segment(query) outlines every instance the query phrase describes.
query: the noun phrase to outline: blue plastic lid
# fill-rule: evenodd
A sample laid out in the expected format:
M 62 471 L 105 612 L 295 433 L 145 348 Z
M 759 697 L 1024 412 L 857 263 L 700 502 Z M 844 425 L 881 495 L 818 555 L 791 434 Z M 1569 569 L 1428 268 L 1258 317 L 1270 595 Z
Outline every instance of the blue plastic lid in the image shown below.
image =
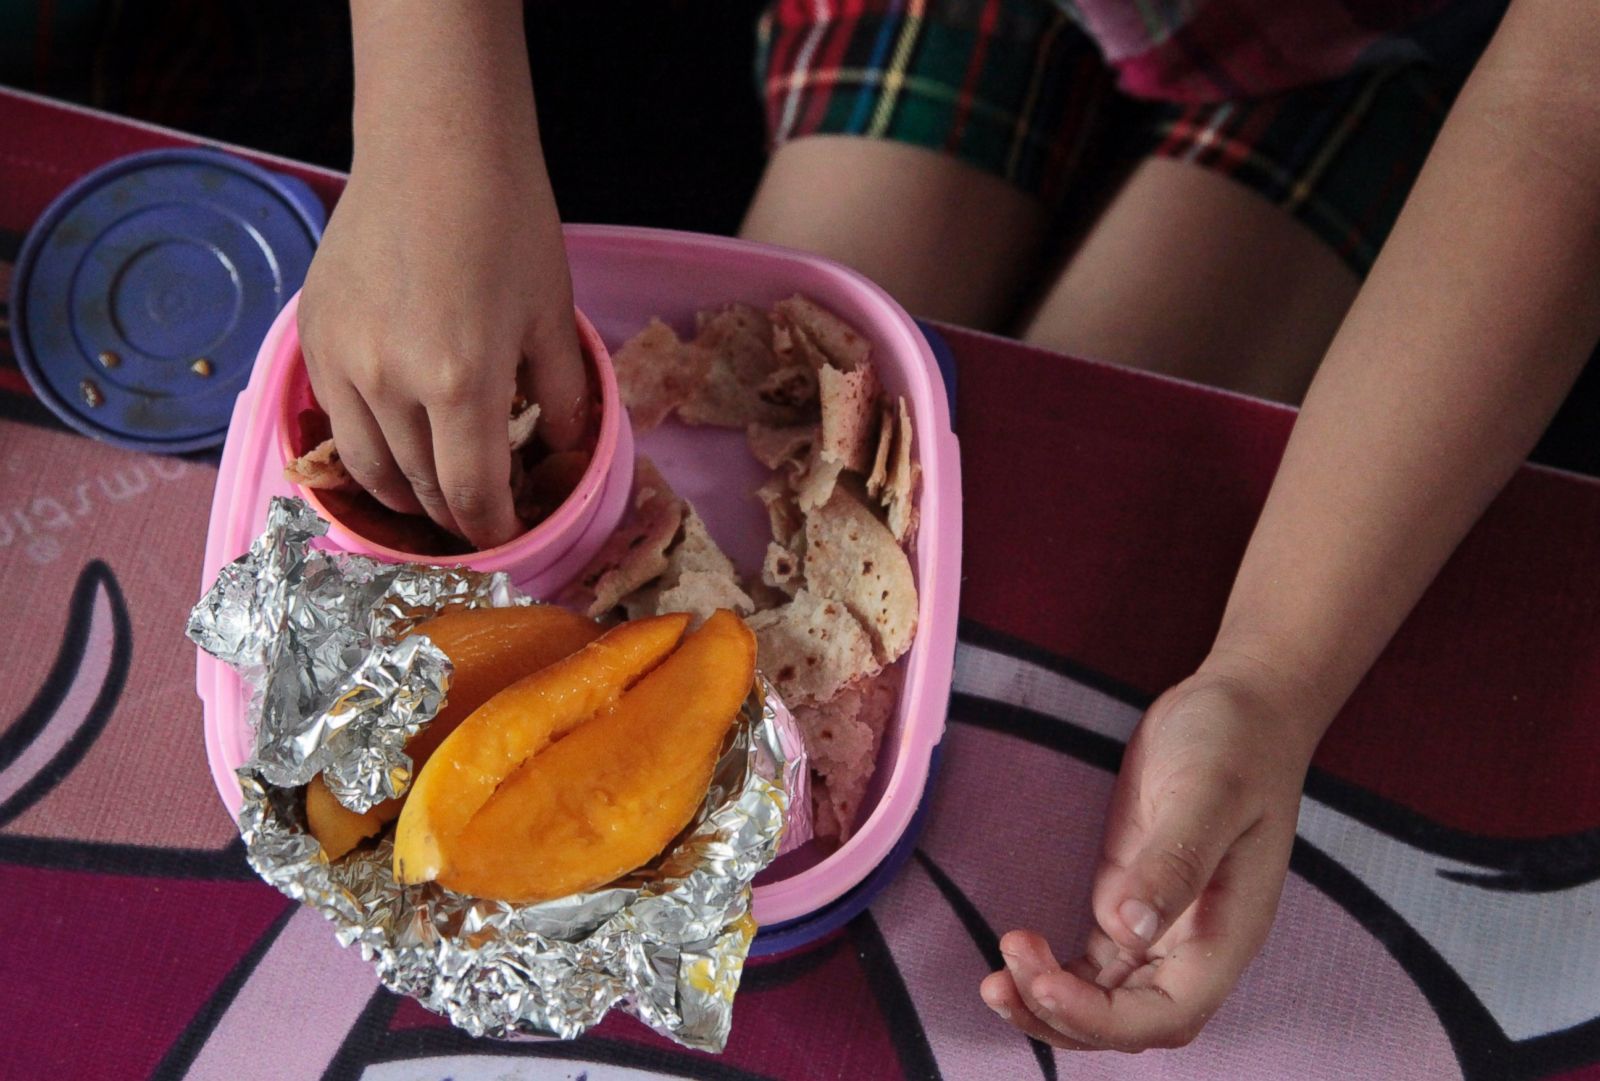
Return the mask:
M 214 149 L 172 149 L 131 155 L 86 175 L 55 200 L 31 230 L 16 263 L 11 301 L 12 335 L 19 364 L 41 400 L 67 424 L 88 435 L 130 449 L 177 453 L 221 444 L 237 397 L 247 382 L 256 353 L 277 313 L 302 284 L 326 219 L 322 204 L 305 184 Z

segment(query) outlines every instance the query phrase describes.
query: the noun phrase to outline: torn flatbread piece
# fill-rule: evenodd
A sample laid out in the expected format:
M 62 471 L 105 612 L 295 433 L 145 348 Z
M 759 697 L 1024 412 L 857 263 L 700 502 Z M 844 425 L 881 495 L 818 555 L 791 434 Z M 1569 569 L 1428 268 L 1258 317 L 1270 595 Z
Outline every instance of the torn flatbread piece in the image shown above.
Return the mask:
M 802 588 L 788 604 L 752 615 L 747 621 L 758 642 L 758 667 L 773 681 L 787 705 L 798 706 L 828 701 L 848 682 L 879 670 L 867 632 L 840 602 L 825 600 Z
M 647 326 L 617 350 L 612 359 L 621 398 L 628 410 L 633 429 L 641 432 L 656 427 L 693 394 L 705 379 L 710 365 L 710 356 L 702 351 L 690 349 L 671 328 L 659 319 L 652 319 Z
M 880 499 L 888 478 L 888 467 L 896 423 L 895 415 L 890 409 L 881 409 L 876 446 L 871 469 L 866 480 L 866 490 L 868 495 L 874 499 Z
M 757 388 L 757 396 L 771 405 L 803 411 L 817 401 L 819 389 L 816 369 L 809 363 L 785 363 L 771 372 Z
M 787 484 L 781 476 L 775 475 L 756 490 L 756 496 L 767 509 L 772 540 L 784 546 L 790 546 L 797 536 L 803 539 L 804 519 Z
M 820 451 L 823 461 L 865 474 L 871 466 L 880 390 L 879 382 L 871 365 L 863 362 L 853 371 L 845 372 L 829 364 L 819 372 L 821 411 Z
M 729 608 L 742 615 L 755 611 L 755 603 L 741 586 L 733 563 L 715 542 L 699 515 L 686 502 L 680 535 L 667 554 L 667 565 L 655 587 L 657 599 L 655 613 L 686 612 L 694 616 L 693 624 L 697 626 L 719 608 Z
M 690 571 L 681 575 L 673 586 L 660 590 L 653 614 L 686 613 L 692 615 L 690 629 L 695 629 L 719 609 L 727 608 L 741 615 L 747 615 L 755 610 L 755 603 L 742 589 L 736 580 L 722 575 L 701 571 Z
M 773 324 L 794 340 L 798 350 L 814 363 L 817 356 L 846 372 L 852 371 L 867 361 L 871 350 L 870 343 L 850 325 L 831 312 L 805 297 L 797 295 L 775 305 L 772 315 Z
M 513 410 L 510 418 L 508 432 L 509 449 L 514 453 L 520 450 L 529 443 L 533 436 L 540 413 L 540 406 L 535 403 L 529 403 L 519 398 L 513 404 Z
M 803 329 L 779 317 L 774 316 L 774 350 L 783 368 L 803 368 L 811 371 L 813 375 L 829 362 L 828 357 Z
M 809 515 L 829 500 L 844 466 L 843 462 L 824 460 L 820 445 L 813 446 L 802 471 L 793 477 L 793 483 L 796 503 L 802 514 Z
M 761 578 L 763 583 L 778 590 L 791 597 L 804 586 L 803 559 L 789 548 L 774 541 L 769 543 L 763 563 Z
M 737 334 L 749 334 L 759 339 L 770 348 L 773 342 L 773 329 L 771 321 L 765 312 L 755 306 L 736 302 L 717 309 L 703 310 L 696 313 L 696 335 L 701 344 L 712 345 L 721 337 Z
M 347 471 L 333 439 L 328 438 L 306 453 L 292 460 L 285 466 L 284 473 L 287 480 L 302 487 L 318 490 L 349 491 L 357 490 L 359 486 Z
M 883 503 L 886 508 L 889 528 L 896 541 L 903 544 L 908 540 L 914 531 L 916 519 L 914 506 L 915 490 L 920 471 L 911 454 L 913 435 L 912 425 L 905 399 L 901 397 L 897 401 L 898 424 L 893 454 L 893 462 L 882 496 Z
M 729 308 L 705 319 L 695 340 L 684 348 L 704 355 L 703 376 L 677 410 L 679 418 L 688 424 L 742 428 L 750 424 L 787 425 L 804 419 L 803 409 L 764 400 L 759 392 L 781 365 L 773 349 L 770 325 L 761 320 L 763 332 L 752 329 L 746 309 Z
M 828 823 L 827 832 L 842 843 L 853 834 L 876 767 L 880 746 L 896 705 L 898 681 L 894 672 L 886 671 L 875 677 L 853 681 L 822 706 L 802 706 L 793 711 L 802 733 L 810 765 L 822 783 L 814 792 L 817 821 Z
M 819 427 L 814 424 L 780 427 L 753 424 L 746 428 L 747 442 L 754 457 L 769 470 L 801 467 L 819 435 Z
M 599 618 L 617 607 L 627 595 L 660 577 L 669 565 L 666 551 L 677 536 L 687 508 L 648 460 L 641 458 L 635 466 L 633 509 L 626 522 L 611 535 L 579 577 L 572 601 L 583 606 L 590 618 Z
M 807 588 L 822 598 L 842 603 L 868 630 L 878 662 L 890 664 L 906 652 L 915 634 L 917 618 L 917 593 L 910 560 L 888 529 L 868 507 L 845 485 L 838 485 L 826 505 L 807 517 L 805 531 L 804 576 Z

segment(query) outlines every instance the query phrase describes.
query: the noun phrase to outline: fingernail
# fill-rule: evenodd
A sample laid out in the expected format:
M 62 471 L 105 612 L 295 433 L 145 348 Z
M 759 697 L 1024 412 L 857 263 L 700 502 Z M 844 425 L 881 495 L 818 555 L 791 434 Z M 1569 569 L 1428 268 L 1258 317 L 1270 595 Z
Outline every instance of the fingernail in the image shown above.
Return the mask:
M 1054 1013 L 1057 1009 L 1057 1004 L 1055 1000 L 1048 996 L 1039 996 L 1036 1000 L 1040 1008 L 1044 1011 Z
M 1148 943 L 1152 941 L 1158 927 L 1159 919 L 1154 909 L 1147 904 L 1137 899 L 1128 899 L 1122 903 L 1118 910 L 1119 916 L 1132 934 L 1143 942 Z
M 1011 1018 L 1011 1011 L 1003 1005 L 992 1003 L 987 1003 L 995 1014 L 1003 1020 L 1009 1021 Z

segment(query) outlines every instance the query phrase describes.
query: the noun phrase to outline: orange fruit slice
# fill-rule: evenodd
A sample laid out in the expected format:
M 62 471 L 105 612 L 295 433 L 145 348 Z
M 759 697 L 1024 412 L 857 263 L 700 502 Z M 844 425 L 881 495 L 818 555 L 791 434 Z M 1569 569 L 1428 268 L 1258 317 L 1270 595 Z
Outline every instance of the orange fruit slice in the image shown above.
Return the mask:
M 396 825 L 394 860 L 395 877 L 404 884 L 435 879 L 442 868 L 441 848 L 453 841 L 506 777 L 525 762 L 611 704 L 673 652 L 689 620 L 680 613 L 626 623 L 606 633 L 574 653 L 502 689 L 477 708 L 445 738 L 416 777 Z
M 573 653 L 598 637 L 604 628 L 592 621 L 553 604 L 520 607 L 453 610 L 418 624 L 408 633 L 426 635 L 452 660 L 453 672 L 446 699 L 437 715 L 405 744 L 416 776 L 442 741 L 469 715 L 502 688 Z M 405 796 L 383 802 L 360 814 L 339 804 L 319 775 L 306 787 L 306 811 L 309 828 L 331 860 L 341 857 L 399 816 Z
M 756 639 L 737 615 L 723 609 L 609 708 L 526 761 L 507 778 L 455 838 L 444 844 L 439 882 L 458 892 L 505 901 L 531 902 L 569 895 L 600 886 L 650 861 L 684 829 L 705 798 L 721 745 L 754 683 Z

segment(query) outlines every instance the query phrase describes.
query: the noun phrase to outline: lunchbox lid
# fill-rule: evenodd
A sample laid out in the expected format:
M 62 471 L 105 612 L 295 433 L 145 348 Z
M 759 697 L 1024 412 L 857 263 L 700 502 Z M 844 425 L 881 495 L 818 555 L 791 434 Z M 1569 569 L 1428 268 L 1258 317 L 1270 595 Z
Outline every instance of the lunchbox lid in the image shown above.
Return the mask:
M 134 450 L 179 453 L 222 444 L 237 394 L 246 386 L 258 347 L 279 311 L 303 281 L 327 218 L 321 203 L 306 185 L 219 150 L 194 148 L 151 151 L 120 158 L 78 180 L 55 200 L 31 229 L 16 263 L 11 296 L 12 337 L 19 364 L 40 400 L 68 425 L 94 438 Z

